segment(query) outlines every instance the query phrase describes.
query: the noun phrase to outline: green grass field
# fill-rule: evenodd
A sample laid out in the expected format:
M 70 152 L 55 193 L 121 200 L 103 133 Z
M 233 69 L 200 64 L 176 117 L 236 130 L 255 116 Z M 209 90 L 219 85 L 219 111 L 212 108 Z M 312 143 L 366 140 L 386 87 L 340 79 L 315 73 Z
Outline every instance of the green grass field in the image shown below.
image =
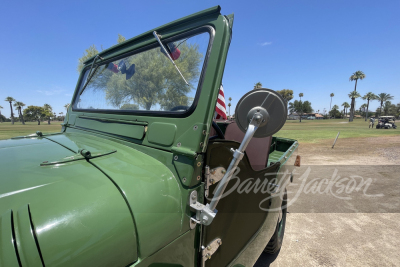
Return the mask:
M 10 122 L 6 122 L 0 123 L 0 140 L 8 139 L 13 137 L 27 135 L 34 133 L 37 131 L 40 131 L 44 133 L 48 133 L 59 132 L 61 129 L 61 121 L 54 121 L 56 122 L 51 122 L 51 125 L 47 124 L 47 122 L 43 122 L 42 121 L 40 125 L 37 125 L 37 122 L 28 122 L 24 125 L 23 126 L 20 122 L 16 122 L 13 126 Z
M 336 137 L 337 133 L 340 132 L 340 139 L 347 138 L 374 137 L 400 135 L 400 128 L 394 129 L 368 129 L 369 121 L 365 122 L 364 119 L 356 119 L 352 122 L 348 124 L 348 120 L 342 119 L 331 119 L 329 120 L 302 120 L 302 122 L 292 120 L 288 120 L 284 126 L 276 135 L 276 136 L 299 140 L 300 143 L 315 143 L 320 141 L 329 139 L 333 141 Z
M 313 143 L 329 139 L 333 141 L 340 130 L 340 138 L 375 137 L 381 136 L 398 135 L 400 134 L 400 128 L 396 129 L 368 129 L 368 123 L 361 119 L 357 119 L 351 123 L 347 123 L 347 120 L 339 119 L 333 119 L 331 120 L 304 120 L 300 123 L 299 121 L 287 121 L 282 130 L 277 133 L 276 136 L 294 139 L 298 140 L 301 143 Z M 44 133 L 49 133 L 61 131 L 61 122 L 53 122 L 50 126 L 46 122 L 42 122 L 41 125 L 37 125 L 37 122 L 28 122 L 25 126 L 18 122 L 13 125 L 8 122 L 6 123 L 0 123 L 0 140 L 7 139 L 17 136 L 27 135 L 40 131 Z

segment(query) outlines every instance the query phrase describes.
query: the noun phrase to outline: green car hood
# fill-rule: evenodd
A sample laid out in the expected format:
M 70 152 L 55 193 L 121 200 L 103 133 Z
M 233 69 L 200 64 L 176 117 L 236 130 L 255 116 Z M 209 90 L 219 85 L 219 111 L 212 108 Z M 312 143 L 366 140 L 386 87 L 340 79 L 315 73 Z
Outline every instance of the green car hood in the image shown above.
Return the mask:
M 0 212 L 2 221 L 14 220 L 13 225 L 5 227 L 12 236 L 13 229 L 17 227 L 19 214 L 27 214 L 26 225 L 32 228 L 33 235 L 27 237 L 16 233 L 16 240 L 23 245 L 14 249 L 9 239 L 2 237 L 0 241 L 8 244 L 9 250 L 0 249 L 0 263 L 3 255 L 12 251 L 15 259 L 15 249 L 21 259 L 25 257 L 27 262 L 42 261 L 47 265 L 81 266 L 91 264 L 98 266 L 120 265 L 125 266 L 141 258 L 145 258 L 177 238 L 183 231 L 182 227 L 183 213 L 180 183 L 165 165 L 149 156 L 125 145 L 88 134 L 70 133 L 62 134 L 2 141 L 0 143 L 1 172 L 0 181 Z M 98 157 L 87 160 L 76 155 L 80 149 L 86 149 Z M 27 250 L 23 246 L 26 239 L 30 239 L 31 246 Z M 77 160 L 67 161 L 74 156 Z
M 120 265 L 125 266 L 137 260 L 137 243 L 134 223 L 128 206 L 115 185 L 99 170 L 85 160 L 80 160 L 67 163 L 47 166 L 40 166 L 41 162 L 56 159 L 61 159 L 75 154 L 71 151 L 45 138 L 34 137 L 15 140 L 0 141 L 0 232 L 0 266 L 39 266 L 43 265 L 54 266 L 87 266 L 91 264 L 98 266 Z
M 47 138 L 69 149 L 75 153 L 82 149 L 89 151 L 93 154 L 109 153 L 111 151 L 117 152 L 88 160 L 103 173 L 116 185 L 130 207 L 136 226 L 139 248 L 139 258 L 145 258 L 163 247 L 172 241 L 185 231 L 186 227 L 183 227 L 183 216 L 186 216 L 182 204 L 184 200 L 181 191 L 182 187 L 179 180 L 166 165 L 168 160 L 172 161 L 171 153 L 162 153 L 157 149 L 158 158 L 165 154 L 165 158 L 156 160 L 156 159 L 129 146 L 128 143 L 120 143 L 113 139 L 107 139 L 81 131 L 49 136 Z

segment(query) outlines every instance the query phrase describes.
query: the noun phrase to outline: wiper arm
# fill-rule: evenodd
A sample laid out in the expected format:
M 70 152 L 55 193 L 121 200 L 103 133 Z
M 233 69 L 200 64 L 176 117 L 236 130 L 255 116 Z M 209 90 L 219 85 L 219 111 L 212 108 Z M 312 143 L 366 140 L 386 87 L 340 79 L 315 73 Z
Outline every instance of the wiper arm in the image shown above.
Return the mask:
M 154 32 L 153 30 L 153 34 L 163 50 L 165 51 L 165 53 L 169 59 L 175 67 L 187 85 L 189 85 L 189 84 L 186 80 L 181 72 L 177 66 L 174 62 L 170 55 L 168 51 L 162 43 L 160 39 L 160 37 L 155 30 Z
M 97 54 L 93 61 L 89 72 L 88 77 L 79 95 L 82 95 L 83 92 L 93 76 L 94 76 L 95 72 L 95 70 L 92 75 L 92 71 L 93 67 L 99 57 L 102 61 L 104 59 L 98 55 Z

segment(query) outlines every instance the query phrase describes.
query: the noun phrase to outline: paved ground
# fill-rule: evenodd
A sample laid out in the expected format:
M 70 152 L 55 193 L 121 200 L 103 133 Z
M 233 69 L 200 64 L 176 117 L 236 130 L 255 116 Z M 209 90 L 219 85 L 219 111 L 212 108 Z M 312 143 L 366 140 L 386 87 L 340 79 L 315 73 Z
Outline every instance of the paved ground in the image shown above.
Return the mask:
M 349 139 L 342 140 L 334 150 L 330 149 L 331 144 L 325 143 L 302 146 L 301 153 L 303 163 L 314 165 L 303 165 L 299 170 L 299 174 L 305 174 L 309 169 L 309 175 L 298 176 L 296 181 L 289 188 L 288 196 L 293 202 L 288 208 L 287 222 L 285 236 L 282 248 L 278 255 L 262 255 L 254 266 L 269 266 L 400 266 L 400 137 L 387 137 L 387 141 L 381 138 Z

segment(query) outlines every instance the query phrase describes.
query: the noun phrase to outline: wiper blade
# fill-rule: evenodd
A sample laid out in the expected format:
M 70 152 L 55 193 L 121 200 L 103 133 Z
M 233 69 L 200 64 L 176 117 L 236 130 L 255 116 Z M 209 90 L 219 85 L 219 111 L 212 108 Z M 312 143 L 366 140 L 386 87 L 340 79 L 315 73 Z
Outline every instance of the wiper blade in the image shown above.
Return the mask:
M 160 39 L 160 37 L 155 30 L 154 32 L 153 30 L 153 34 L 160 45 L 161 47 L 164 51 L 166 55 L 175 67 L 187 85 L 189 85 L 189 84 L 186 80 L 181 72 L 177 66 L 174 62 L 174 61 L 171 57 L 168 50 L 165 47 L 162 43 Z
M 82 94 L 86 88 L 86 87 L 90 81 L 91 79 L 94 75 L 96 71 L 97 70 L 95 70 L 92 75 L 92 71 L 93 67 L 99 57 L 102 61 L 104 59 L 98 55 L 97 54 L 93 61 L 88 75 L 87 77 L 88 77 L 79 95 L 83 95 Z

